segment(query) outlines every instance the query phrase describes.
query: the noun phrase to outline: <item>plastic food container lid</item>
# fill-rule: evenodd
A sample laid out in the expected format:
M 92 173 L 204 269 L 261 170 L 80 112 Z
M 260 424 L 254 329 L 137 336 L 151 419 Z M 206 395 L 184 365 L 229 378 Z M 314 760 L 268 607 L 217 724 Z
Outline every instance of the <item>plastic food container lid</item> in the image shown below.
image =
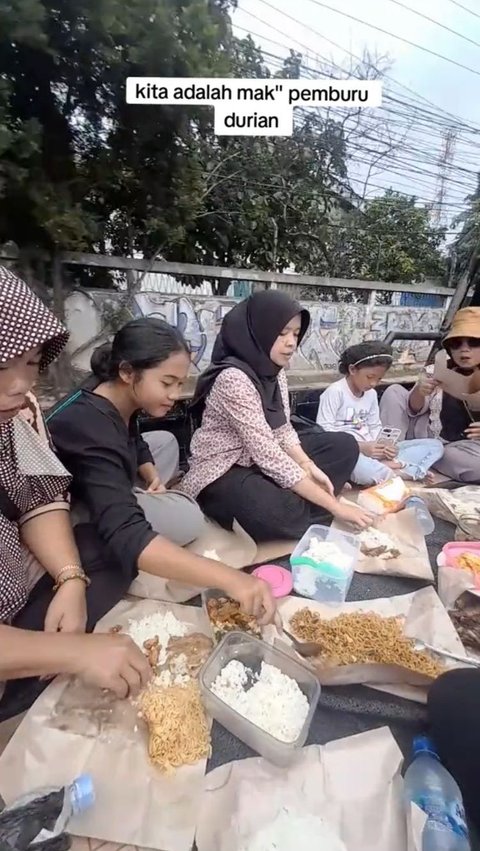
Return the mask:
M 252 574 L 266 582 L 270 585 L 274 597 L 280 597 L 287 596 L 292 591 L 293 585 L 292 574 L 287 570 L 279 565 L 267 564 L 255 569 Z
M 343 579 L 351 573 L 351 566 L 347 567 L 343 567 L 326 562 L 318 562 L 310 558 L 303 556 L 291 560 L 292 566 L 297 566 L 299 567 L 306 566 L 311 568 L 319 573 L 334 579 Z

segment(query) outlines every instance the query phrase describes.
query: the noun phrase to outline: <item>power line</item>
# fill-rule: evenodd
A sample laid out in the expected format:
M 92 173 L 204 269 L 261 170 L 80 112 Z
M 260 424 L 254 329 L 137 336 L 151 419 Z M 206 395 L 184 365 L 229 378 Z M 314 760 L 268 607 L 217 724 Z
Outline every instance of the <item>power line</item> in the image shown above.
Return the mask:
M 467 129 L 474 128 L 480 132 L 480 125 L 473 123 L 470 127 L 458 116 L 447 111 L 406 85 L 397 80 L 389 74 L 383 73 L 382 75 L 384 79 L 389 80 L 425 103 L 432 107 L 447 118 L 454 120 Z M 333 46 L 360 62 L 364 61 L 363 59 L 337 42 L 327 37 L 317 30 L 308 25 L 309 30 Z M 259 0 L 265 5 L 280 14 L 303 27 L 307 26 L 286 12 L 280 9 L 268 0 Z M 382 73 L 373 63 L 369 62 L 368 65 L 380 75 Z M 336 67 L 342 67 L 337 65 Z
M 441 142 L 443 140 L 445 132 L 454 129 L 458 133 L 467 132 L 476 135 L 477 137 L 478 133 L 474 127 L 471 128 L 464 124 L 456 122 L 454 127 L 452 121 L 444 121 L 439 114 L 433 113 L 423 107 L 421 109 L 417 104 L 413 104 L 398 99 L 386 92 L 383 100 L 388 101 L 403 108 L 406 107 L 409 111 L 413 108 L 415 115 L 415 122 L 413 126 L 414 132 L 417 133 L 417 126 L 423 126 L 428 133 L 428 140 L 431 143 L 432 135 L 432 120 L 438 125 L 438 131 L 441 136 Z M 393 123 L 408 129 L 412 129 L 412 120 L 410 114 L 405 114 L 406 124 L 398 120 L 402 113 L 399 113 L 398 108 L 392 110 L 384 103 L 380 109 L 394 116 L 394 118 L 388 118 L 389 125 Z M 266 36 L 262 36 L 247 29 L 236 25 L 240 29 L 256 37 L 267 41 L 285 50 L 293 49 L 272 39 Z M 258 16 L 246 10 L 241 10 L 245 13 L 253 17 L 261 23 L 273 29 L 287 39 L 291 39 L 290 35 L 270 25 L 264 20 Z M 467 174 L 471 174 L 477 177 L 477 169 L 474 170 L 454 165 L 449 166 L 449 171 L 457 170 Z M 464 158 L 462 161 L 470 165 L 475 163 L 475 157 L 473 152 L 470 150 L 464 152 Z M 433 159 L 430 154 L 431 144 L 428 147 L 428 153 L 424 148 L 423 151 L 429 162 L 437 164 L 437 158 Z M 316 76 L 320 73 L 317 69 L 311 69 L 303 63 L 300 67 Z M 292 39 L 299 45 L 308 52 L 312 52 L 309 47 L 301 42 L 297 39 Z M 282 62 L 285 57 L 279 57 L 269 53 L 263 49 L 263 54 L 267 56 L 272 56 Z M 302 23 L 283 12 L 282 13 L 300 25 Z M 418 147 L 410 148 L 414 154 L 418 156 Z M 272 8 L 281 11 L 269 3 L 265 3 Z M 337 113 L 344 114 L 344 110 L 338 109 Z M 332 77 L 334 76 L 323 73 L 323 76 Z M 459 143 L 464 142 L 460 136 Z M 409 146 L 403 143 L 404 147 L 408 148 Z M 470 189 L 470 185 L 464 188 Z M 345 71 L 341 67 L 340 70 Z
M 464 70 L 466 70 L 480 77 L 480 70 L 477 70 L 458 62 L 457 61 L 431 50 L 427 47 L 423 46 L 382 28 L 374 24 L 372 24 L 343 11 L 334 8 L 326 4 L 320 0 L 309 0 L 314 4 L 361 24 L 408 44 L 413 47 L 443 60 Z
M 477 178 L 477 171 L 453 165 L 449 167 L 452 172 L 455 171 Z M 464 183 L 451 177 L 446 178 L 448 183 L 459 186 L 467 192 L 471 190 L 472 186 L 470 183 Z M 437 172 L 434 173 L 424 169 L 411 168 L 412 173 L 424 174 L 435 179 L 437 178 Z M 403 142 L 402 145 L 403 149 L 409 149 L 415 156 L 418 160 L 419 152 L 418 145 L 414 147 Z M 263 50 L 263 55 L 273 58 L 281 65 L 283 61 L 282 57 Z M 403 162 L 409 164 L 408 160 L 403 159 L 399 159 L 398 155 L 386 151 L 384 156 L 393 158 L 398 162 Z M 365 132 L 360 132 L 358 135 L 363 138 L 376 142 L 380 141 L 379 140 Z M 435 166 L 438 165 L 438 158 L 429 155 L 425 162 Z M 382 152 L 378 150 L 373 150 L 363 147 L 357 148 L 372 154 L 381 154 Z M 258 34 L 250 31 L 238 26 L 238 28 L 258 38 L 262 37 Z M 314 69 L 311 69 L 303 64 L 299 64 L 301 69 L 314 73 Z M 286 46 L 270 39 L 265 39 L 284 48 Z M 430 129 L 429 138 L 431 138 L 431 125 L 426 124 L 425 126 Z M 264 23 L 257 15 L 252 16 Z M 410 123 L 402 126 L 409 128 Z M 424 154 L 430 154 L 425 149 Z M 355 148 L 349 141 L 350 147 Z
M 451 3 L 456 6 L 460 8 L 471 15 L 480 19 L 480 15 L 472 10 L 464 6 L 457 0 L 450 0 Z
M 415 112 L 426 116 L 422 122 L 428 133 L 428 138 L 431 138 L 432 132 L 432 118 L 435 122 L 442 133 L 449 129 L 455 124 L 455 128 L 460 131 L 478 135 L 480 130 L 459 121 L 456 117 L 452 116 L 452 120 L 447 121 L 442 118 L 443 111 L 441 110 L 436 114 L 419 106 L 414 102 L 412 104 L 407 101 L 403 101 L 396 98 L 387 91 L 384 94 L 384 100 L 415 110 Z M 314 52 L 306 45 L 290 35 L 268 23 L 257 15 L 249 11 L 239 7 L 243 13 L 253 18 L 285 38 L 294 42 L 309 54 Z M 260 40 L 266 41 L 285 50 L 292 50 L 292 48 L 269 37 L 255 32 L 239 25 L 235 24 L 236 29 L 244 32 Z M 339 80 L 331 74 L 308 67 L 303 62 L 300 67 L 310 72 L 317 77 L 321 74 L 325 77 L 332 79 Z M 323 61 L 345 73 L 349 73 L 336 63 L 321 57 Z M 283 61 L 283 57 L 272 54 L 262 48 L 263 55 L 273 57 Z M 284 12 L 280 12 L 287 17 L 302 26 L 301 22 Z M 265 0 L 260 1 L 278 11 L 274 6 Z M 379 109 L 389 112 L 388 108 L 385 103 Z M 387 79 L 394 79 L 385 74 L 383 76 Z M 410 127 L 411 121 L 409 120 L 405 127 Z M 471 154 L 469 154 L 469 163 L 471 160 Z M 397 115 L 398 110 L 392 114 Z M 342 108 L 338 108 L 339 112 Z M 340 45 L 337 46 L 342 49 Z
M 394 4 L 424 19 L 453 34 L 478 47 L 480 47 L 480 43 L 457 31 L 431 17 L 420 12 L 404 3 L 399 0 L 389 0 Z
M 418 106 L 418 101 L 414 103 L 396 98 L 386 92 L 385 99 L 397 107 L 393 111 L 384 104 L 381 108 L 394 115 L 396 124 L 407 129 L 412 128 L 412 120 L 411 115 L 412 109 L 418 124 L 418 115 L 422 116 L 422 126 L 428 131 L 428 135 L 416 137 L 413 147 L 402 140 L 401 144 L 402 152 L 407 153 L 409 149 L 415 157 L 415 161 L 399 157 L 395 150 L 382 152 L 378 149 L 374 150 L 358 144 L 353 145 L 351 141 L 352 136 L 359 139 L 370 139 L 378 144 L 378 137 L 371 136 L 363 130 L 363 125 L 358 131 L 356 127 L 347 133 L 347 147 L 352 165 L 354 162 L 371 166 L 372 162 L 360 157 L 357 152 L 365 151 L 370 154 L 380 155 L 383 167 L 379 166 L 382 171 L 396 175 L 402 179 L 407 172 L 415 175 L 415 183 L 419 185 L 424 184 L 433 193 L 434 188 L 429 179 L 437 178 L 437 173 L 433 173 L 427 169 L 415 167 L 419 160 L 432 165 L 438 165 L 438 159 L 430 154 L 431 144 L 426 147 L 421 147 L 428 142 L 431 143 L 432 134 L 432 123 L 435 122 L 443 137 L 445 130 L 452 128 L 453 120 L 446 120 L 443 116 L 450 118 L 451 115 L 397 81 L 393 79 L 394 83 L 410 91 L 417 97 L 434 108 L 437 112 Z M 476 184 L 477 171 L 459 166 L 449 165 L 449 175 L 446 181 L 449 185 L 449 193 L 453 201 L 456 197 L 451 187 L 458 186 L 457 194 L 462 188 L 461 197 L 457 203 L 442 203 L 440 207 L 454 211 L 465 211 L 465 195 L 474 192 L 474 181 L 466 183 L 453 179 L 453 175 L 474 176 Z M 270 29 L 273 29 L 288 41 L 294 41 L 310 54 L 315 52 L 306 45 L 283 31 L 275 27 L 263 19 L 243 8 L 244 13 L 251 16 Z M 418 193 L 412 191 L 412 186 L 398 185 L 389 180 L 390 184 L 405 194 L 412 195 L 428 204 L 429 208 L 433 207 L 434 198 L 425 199 L 419 198 Z M 279 47 L 287 52 L 292 51 L 291 45 L 286 45 L 266 36 L 262 36 L 235 24 L 238 28 L 259 39 L 263 39 Z M 459 132 L 472 134 L 477 138 L 478 132 L 475 128 L 468 125 L 456 116 L 451 116 L 455 121 L 455 129 Z M 322 73 L 318 68 L 314 69 L 299 62 L 299 69 L 307 72 L 317 77 L 321 76 L 334 78 L 332 74 Z M 303 27 L 304 24 L 276 7 L 267 0 L 261 0 L 266 5 Z M 262 54 L 275 60 L 281 68 L 286 57 L 270 53 L 262 49 Z M 376 187 L 384 192 L 388 186 L 373 183 L 369 178 L 368 187 Z M 347 71 L 330 60 L 325 60 L 330 67 L 337 67 L 344 73 L 348 75 Z M 466 164 L 473 164 L 472 153 L 468 150 L 468 158 L 464 160 Z M 360 177 L 350 178 L 364 186 L 365 180 Z M 404 116 L 404 122 L 397 119 L 403 115 L 399 110 L 407 110 Z M 395 168 L 402 163 L 406 164 L 399 173 Z M 342 110 L 336 109 L 336 113 L 348 114 L 348 110 Z M 418 176 L 427 178 L 428 184 L 421 180 Z M 344 48 L 332 42 L 337 47 L 347 52 Z M 364 60 L 351 54 L 361 62 Z M 295 111 L 306 113 L 306 109 Z M 389 125 L 393 119 L 388 118 Z M 372 125 L 372 131 L 377 127 Z M 317 34 L 323 37 L 321 33 Z

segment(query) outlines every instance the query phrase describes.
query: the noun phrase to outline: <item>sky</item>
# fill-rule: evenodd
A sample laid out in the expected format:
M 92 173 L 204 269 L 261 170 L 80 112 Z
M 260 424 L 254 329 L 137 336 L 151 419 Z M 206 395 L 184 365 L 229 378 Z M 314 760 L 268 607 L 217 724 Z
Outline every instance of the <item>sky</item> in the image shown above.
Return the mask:
M 389 65 L 384 83 L 385 106 L 362 116 L 361 125 L 353 127 L 350 145 L 349 177 L 354 190 L 364 197 L 379 195 L 388 186 L 417 196 L 420 203 L 428 204 L 439 200 L 439 164 L 449 135 L 450 155 L 445 172 L 444 194 L 435 221 L 450 229 L 454 218 L 465 208 L 465 197 L 474 190 L 480 165 L 480 5 L 479 0 L 458 0 L 470 13 L 449 0 L 300 0 L 238 0 L 238 8 L 233 15 L 234 32 L 241 38 L 249 32 L 265 54 L 265 58 L 274 70 L 278 70 L 279 58 L 288 55 L 289 47 L 303 54 L 304 75 L 321 76 L 322 63 L 327 61 L 347 71 L 356 63 L 351 54 L 361 58 L 367 48 L 376 65 L 385 68 L 385 59 Z M 403 41 L 409 40 L 471 69 L 459 67 Z M 399 38 L 376 31 L 370 24 L 389 31 Z M 366 23 L 351 20 L 338 12 L 353 15 Z M 409 7 L 437 22 L 426 20 L 405 7 Z M 457 31 L 457 35 L 437 25 Z

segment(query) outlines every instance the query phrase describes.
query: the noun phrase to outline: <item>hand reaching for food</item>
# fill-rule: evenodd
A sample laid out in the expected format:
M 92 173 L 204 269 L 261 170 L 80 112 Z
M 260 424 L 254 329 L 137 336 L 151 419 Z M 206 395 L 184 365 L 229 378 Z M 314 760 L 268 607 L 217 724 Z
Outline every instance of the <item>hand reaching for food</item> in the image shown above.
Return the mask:
M 124 698 L 137 693 L 147 684 L 151 677 L 152 671 L 148 659 L 130 637 L 120 634 L 112 634 L 106 635 L 97 634 L 93 635 L 71 636 L 72 649 L 71 660 L 73 669 L 68 672 L 78 675 L 85 683 L 112 691 L 118 698 Z
M 335 513 L 335 518 L 346 523 L 349 523 L 361 529 L 366 529 L 373 523 L 373 516 L 366 510 L 352 504 L 339 503 L 338 508 Z
M 271 592 L 270 587 L 262 580 L 240 571 L 232 571 L 232 576 L 229 582 L 229 587 L 224 589 L 228 595 L 239 602 L 243 611 L 247 614 L 254 615 L 260 625 L 265 625 L 271 622 L 274 618 L 276 610 L 276 604 Z

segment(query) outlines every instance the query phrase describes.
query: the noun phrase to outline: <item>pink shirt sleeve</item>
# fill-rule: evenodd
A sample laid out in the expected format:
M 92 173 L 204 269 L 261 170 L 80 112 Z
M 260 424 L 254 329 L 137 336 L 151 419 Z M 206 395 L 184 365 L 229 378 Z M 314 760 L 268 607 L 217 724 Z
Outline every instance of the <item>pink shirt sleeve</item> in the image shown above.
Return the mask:
M 294 462 L 284 450 L 277 439 L 278 431 L 274 432 L 265 419 L 260 396 L 250 379 L 239 369 L 229 368 L 222 371 L 216 380 L 211 393 L 212 406 L 219 407 L 241 439 L 245 449 L 255 464 L 268 476 L 283 488 L 290 488 L 306 477 L 305 473 L 299 465 Z

